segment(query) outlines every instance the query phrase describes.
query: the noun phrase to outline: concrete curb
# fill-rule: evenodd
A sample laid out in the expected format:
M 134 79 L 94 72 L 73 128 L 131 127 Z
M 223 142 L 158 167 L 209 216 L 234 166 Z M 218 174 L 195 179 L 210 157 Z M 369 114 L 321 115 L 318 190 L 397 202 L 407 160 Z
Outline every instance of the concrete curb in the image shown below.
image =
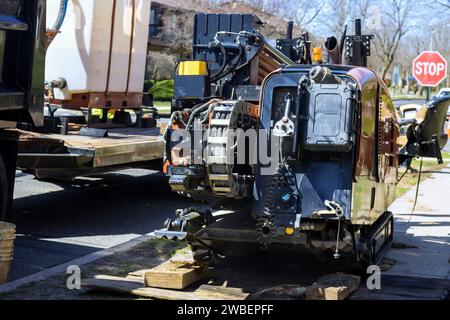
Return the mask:
M 151 234 L 144 235 L 110 248 L 98 251 L 63 264 L 56 266 L 11 282 L 1 285 L 0 286 L 0 294 L 9 292 L 15 290 L 20 287 L 31 283 L 45 280 L 56 275 L 66 274 L 67 268 L 72 265 L 82 266 L 114 254 L 129 250 L 146 241 L 155 238 L 152 232 Z

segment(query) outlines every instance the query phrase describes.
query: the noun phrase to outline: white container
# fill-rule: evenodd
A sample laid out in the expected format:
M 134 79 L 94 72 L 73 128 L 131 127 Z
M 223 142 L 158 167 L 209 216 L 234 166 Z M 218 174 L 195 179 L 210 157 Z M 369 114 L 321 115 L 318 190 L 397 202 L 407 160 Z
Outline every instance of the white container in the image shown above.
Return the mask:
M 66 17 L 60 31 L 48 48 L 46 58 L 46 81 L 50 82 L 62 78 L 66 80 L 67 86 L 64 90 L 55 89 L 55 99 L 70 100 L 73 94 L 88 93 L 142 93 L 145 71 L 150 14 L 150 0 L 69 0 Z M 47 28 L 51 28 L 57 17 L 59 8 L 60 0 L 47 0 Z

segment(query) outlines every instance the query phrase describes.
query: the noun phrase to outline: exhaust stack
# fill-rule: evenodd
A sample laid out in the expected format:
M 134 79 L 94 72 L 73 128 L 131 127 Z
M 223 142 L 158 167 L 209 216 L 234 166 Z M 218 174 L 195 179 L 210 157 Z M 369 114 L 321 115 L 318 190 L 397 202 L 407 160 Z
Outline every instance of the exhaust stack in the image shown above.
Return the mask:
M 338 65 L 341 64 L 341 59 L 340 48 L 337 39 L 333 36 L 328 38 L 327 39 L 325 43 L 325 47 L 327 51 L 328 63 L 330 64 L 334 64 Z

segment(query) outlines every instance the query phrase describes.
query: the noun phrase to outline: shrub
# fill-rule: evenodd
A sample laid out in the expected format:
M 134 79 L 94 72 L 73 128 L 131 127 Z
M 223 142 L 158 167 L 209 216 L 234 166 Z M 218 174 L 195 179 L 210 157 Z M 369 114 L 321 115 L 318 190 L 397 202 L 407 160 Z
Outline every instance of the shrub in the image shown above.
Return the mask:
M 152 79 L 148 84 L 152 84 L 148 91 L 149 94 L 153 95 L 153 99 L 156 101 L 168 101 L 172 99 L 174 94 L 174 80 L 164 80 L 151 83 Z

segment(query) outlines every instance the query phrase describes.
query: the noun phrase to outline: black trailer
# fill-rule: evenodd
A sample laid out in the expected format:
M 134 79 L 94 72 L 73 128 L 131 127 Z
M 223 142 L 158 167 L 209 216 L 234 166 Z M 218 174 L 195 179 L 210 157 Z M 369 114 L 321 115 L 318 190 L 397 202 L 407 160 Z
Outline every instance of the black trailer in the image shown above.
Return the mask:
M 0 0 L 0 220 L 7 220 L 11 218 L 14 183 L 17 155 L 17 131 L 14 130 L 18 122 L 24 122 L 39 126 L 43 124 L 43 114 L 44 94 L 43 90 L 45 57 L 45 28 L 46 0 Z

